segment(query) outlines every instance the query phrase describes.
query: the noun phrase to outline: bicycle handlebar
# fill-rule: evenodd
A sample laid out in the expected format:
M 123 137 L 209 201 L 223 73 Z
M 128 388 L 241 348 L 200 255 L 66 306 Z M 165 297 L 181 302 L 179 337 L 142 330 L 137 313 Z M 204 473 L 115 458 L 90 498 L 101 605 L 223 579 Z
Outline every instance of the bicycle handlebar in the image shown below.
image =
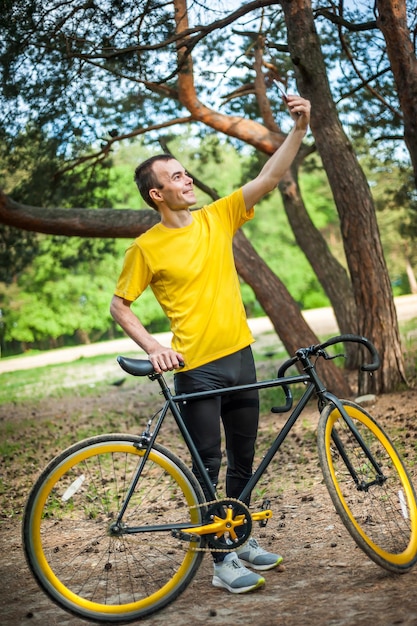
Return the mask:
M 366 338 L 362 336 L 350 334 L 346 334 L 333 337 L 322 343 L 297 350 L 296 355 L 284 362 L 280 367 L 278 371 L 278 377 L 284 377 L 285 373 L 289 368 L 300 360 L 301 355 L 309 356 L 313 356 L 317 355 L 322 356 L 326 356 L 323 354 L 319 354 L 327 348 L 332 345 L 349 342 L 362 344 L 367 348 L 371 355 L 372 359 L 371 363 L 367 363 L 361 366 L 361 371 L 374 371 L 380 367 L 380 358 L 374 345 Z
M 346 335 L 341 335 L 331 338 L 325 342 L 314 347 L 314 354 L 321 350 L 331 345 L 350 342 L 355 343 L 359 343 L 365 346 L 371 354 L 372 362 L 364 364 L 359 368 L 363 371 L 375 371 L 380 367 L 381 363 L 379 355 L 374 345 L 366 338 L 362 336 L 350 334 L 344 334 Z
M 306 362 L 310 356 L 321 356 L 328 359 L 333 358 L 326 354 L 325 348 L 338 343 L 347 343 L 345 342 L 359 343 L 365 346 L 372 356 L 372 362 L 361 366 L 361 371 L 374 371 L 380 367 L 380 358 L 374 345 L 366 338 L 362 336 L 350 334 L 345 334 L 333 337 L 322 343 L 305 348 L 300 348 L 293 357 L 285 361 L 279 368 L 277 374 L 278 378 L 285 378 L 285 372 L 293 365 L 298 362 L 302 361 Z M 119 356 L 117 360 L 122 368 L 129 373 L 136 376 L 141 376 L 150 375 L 154 373 L 153 367 L 149 360 L 131 359 Z M 284 381 L 280 385 L 285 394 L 285 406 L 272 407 L 271 411 L 277 413 L 286 412 L 291 409 L 293 400 L 291 389 Z
M 372 362 L 362 365 L 360 369 L 363 371 L 374 371 L 380 367 L 380 358 L 374 345 L 366 338 L 362 336 L 350 334 L 346 334 L 333 337 L 322 343 L 305 348 L 300 348 L 294 356 L 284 362 L 278 370 L 277 376 L 280 378 L 285 378 L 285 372 L 293 365 L 305 358 L 312 356 L 322 356 L 325 358 L 331 358 L 325 354 L 325 348 L 338 343 L 343 343 L 350 342 L 363 344 L 368 350 L 372 357 Z M 272 407 L 272 412 L 278 413 L 285 412 L 291 408 L 293 400 L 291 390 L 288 385 L 282 384 L 281 386 L 285 394 L 285 406 L 277 407 Z

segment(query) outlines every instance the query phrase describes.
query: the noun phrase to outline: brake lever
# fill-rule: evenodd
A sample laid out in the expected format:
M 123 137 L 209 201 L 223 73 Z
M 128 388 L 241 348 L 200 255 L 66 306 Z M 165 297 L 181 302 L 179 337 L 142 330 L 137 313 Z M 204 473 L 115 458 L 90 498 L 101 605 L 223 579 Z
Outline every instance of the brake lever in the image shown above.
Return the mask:
M 343 353 L 338 354 L 334 355 L 333 356 L 328 354 L 325 350 L 320 350 L 317 354 L 318 356 L 322 356 L 325 360 L 333 360 L 337 358 L 346 358 L 346 355 Z

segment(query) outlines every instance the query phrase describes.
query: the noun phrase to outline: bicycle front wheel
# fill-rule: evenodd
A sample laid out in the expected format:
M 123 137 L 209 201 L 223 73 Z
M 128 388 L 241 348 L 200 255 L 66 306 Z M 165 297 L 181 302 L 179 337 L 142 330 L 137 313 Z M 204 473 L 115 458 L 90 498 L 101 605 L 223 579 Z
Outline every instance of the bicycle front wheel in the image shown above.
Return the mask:
M 381 476 L 334 404 L 327 405 L 321 415 L 318 428 L 318 452 L 325 482 L 335 507 L 347 529 L 359 547 L 375 562 L 389 571 L 403 573 L 409 570 L 417 561 L 417 513 L 415 493 L 407 471 L 394 446 L 383 430 L 369 414 L 357 404 L 343 400 L 342 404 L 354 427 L 381 471 Z
M 66 610 L 88 620 L 117 623 L 137 620 L 161 608 L 176 598 L 188 585 L 196 572 L 203 556 L 196 543 L 176 540 L 168 528 L 173 524 L 198 524 L 202 523 L 204 497 L 194 475 L 177 457 L 161 446 L 155 446 L 151 451 L 124 515 L 121 531 L 115 533 L 112 527 L 146 450 L 138 447 L 139 437 L 127 435 L 112 434 L 89 438 L 65 450 L 48 465 L 32 489 L 25 510 L 23 524 L 23 540 L 27 561 L 37 581 L 50 598 Z

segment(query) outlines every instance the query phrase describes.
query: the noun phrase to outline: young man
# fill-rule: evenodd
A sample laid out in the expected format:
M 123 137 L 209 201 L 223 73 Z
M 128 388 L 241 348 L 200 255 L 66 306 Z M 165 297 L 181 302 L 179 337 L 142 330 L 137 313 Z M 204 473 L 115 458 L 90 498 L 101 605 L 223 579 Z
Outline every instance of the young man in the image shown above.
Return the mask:
M 156 372 L 175 370 L 175 389 L 177 393 L 221 388 L 227 385 L 239 385 L 255 381 L 256 375 L 250 343 L 254 342 L 246 318 L 233 257 L 232 244 L 233 235 L 241 225 L 254 217 L 254 205 L 275 188 L 295 157 L 308 127 L 310 116 L 310 102 L 298 96 L 287 96 L 287 104 L 295 125 L 282 145 L 269 159 L 257 177 L 229 196 L 193 212 L 189 210 L 196 202 L 192 179 L 177 160 L 167 155 L 159 155 L 144 162 L 135 170 L 135 181 L 144 200 L 160 213 L 161 222 L 136 239 L 126 252 L 124 264 L 111 304 L 111 314 L 124 330 L 147 354 Z M 216 486 L 221 462 L 221 419 L 224 427 L 227 458 L 226 489 L 227 496 L 237 498 L 251 476 L 258 425 L 259 405 L 257 392 L 248 392 L 186 403 L 181 408 L 181 412 L 212 481 Z M 264 585 L 264 578 L 246 567 L 260 571 L 271 569 L 282 561 L 282 556 L 264 551 L 252 537 L 245 545 L 230 553 L 213 553 L 214 563 L 213 585 L 238 594 Z M 170 321 L 173 338 L 171 347 L 161 345 L 145 328 L 131 309 L 131 305 L 143 292 L 149 285 Z

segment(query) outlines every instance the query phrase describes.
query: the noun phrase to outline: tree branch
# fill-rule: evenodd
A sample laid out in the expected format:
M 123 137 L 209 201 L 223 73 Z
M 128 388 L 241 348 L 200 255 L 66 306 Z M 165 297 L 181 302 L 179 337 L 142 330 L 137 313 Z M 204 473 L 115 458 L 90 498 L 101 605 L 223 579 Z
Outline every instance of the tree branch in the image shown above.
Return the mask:
M 280 4 L 277 0 L 254 0 L 251 2 L 245 3 L 226 17 L 211 23 L 206 26 L 203 25 L 191 28 L 187 28 L 164 40 L 155 44 L 139 45 L 129 46 L 122 49 L 115 49 L 104 52 L 92 54 L 70 52 L 70 57 L 74 58 L 89 59 L 111 59 L 133 54 L 140 52 L 155 51 L 165 48 L 175 43 L 179 47 L 186 46 L 189 54 L 201 40 L 209 34 L 216 31 L 224 28 L 248 13 L 256 9 Z M 76 37 L 72 41 L 79 41 Z
M 76 159 L 63 168 L 57 171 L 56 176 L 59 176 L 75 168 L 84 163 L 91 161 L 98 162 L 104 160 L 111 150 L 113 144 L 126 139 L 130 139 L 147 133 L 153 130 L 158 130 L 176 125 L 193 122 L 193 117 L 191 116 L 180 118 L 176 118 L 162 123 L 149 126 L 145 128 L 139 128 L 124 134 L 113 136 L 110 139 L 106 140 L 106 144 L 102 146 L 100 150 L 88 155 Z
M 339 38 L 343 49 L 354 71 L 360 80 L 363 87 L 364 87 L 378 100 L 388 109 L 392 112 L 395 116 L 402 117 L 401 112 L 392 107 L 387 100 L 380 95 L 379 92 L 370 85 L 368 80 L 364 77 L 362 73 L 359 69 L 352 55 L 349 47 L 346 42 L 344 35 L 339 31 Z
M 275 120 L 269 100 L 267 96 L 265 77 L 263 71 L 263 55 L 264 39 L 260 34 L 258 38 L 258 43 L 255 48 L 255 61 L 254 65 L 255 73 L 255 90 L 256 96 L 262 119 L 266 127 L 273 132 L 280 133 L 281 130 Z M 278 72 L 276 72 L 276 76 L 278 76 Z
M 352 32 L 357 32 L 370 30 L 374 30 L 378 28 L 376 20 L 373 20 L 359 24 L 353 23 L 345 19 L 341 16 L 334 13 L 326 9 L 320 8 L 314 11 L 314 17 L 322 16 L 335 25 L 342 26 L 348 30 Z
M 132 239 L 140 235 L 159 221 L 159 215 L 155 210 L 111 209 L 88 209 L 74 208 L 70 209 L 56 208 L 48 209 L 17 203 L 0 190 L 0 223 L 20 229 L 47 234 L 98 238 L 127 238 Z
M 194 120 L 199 121 L 212 128 L 229 136 L 235 137 L 268 154 L 272 153 L 284 142 L 284 135 L 272 132 L 263 125 L 253 120 L 235 116 L 231 116 L 216 112 L 205 105 L 199 100 L 195 89 L 192 58 L 184 47 L 177 50 L 178 64 L 181 68 L 178 77 L 178 92 L 180 102 L 190 113 Z M 176 24 L 177 31 L 182 33 L 187 31 L 188 24 L 185 0 L 174 0 Z

